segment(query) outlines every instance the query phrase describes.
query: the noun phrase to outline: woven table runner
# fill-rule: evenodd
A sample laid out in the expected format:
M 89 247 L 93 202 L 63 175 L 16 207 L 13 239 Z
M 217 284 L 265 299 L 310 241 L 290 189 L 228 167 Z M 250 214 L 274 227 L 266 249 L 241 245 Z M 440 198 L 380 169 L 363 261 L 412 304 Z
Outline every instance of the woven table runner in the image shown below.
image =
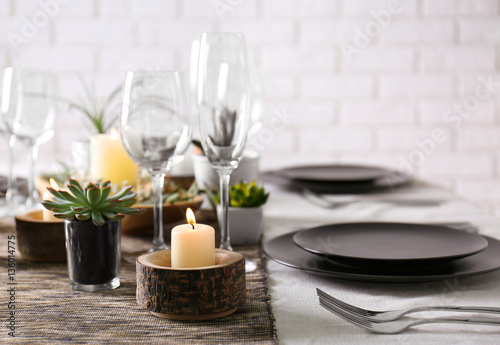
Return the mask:
M 0 331 L 0 343 L 47 344 L 65 343 L 128 344 L 146 343 L 151 344 L 241 344 L 245 343 L 262 344 L 276 344 L 277 340 L 274 318 L 272 312 L 266 279 L 263 268 L 263 258 L 261 250 L 258 246 L 239 247 L 234 249 L 257 262 L 259 268 L 246 274 L 247 300 L 235 313 L 219 319 L 200 321 L 176 321 L 159 318 L 140 308 L 136 302 L 136 288 L 135 265 L 122 259 L 127 256 L 126 248 L 148 247 L 151 243 L 151 238 L 122 236 L 122 250 L 121 285 L 118 289 L 99 292 L 82 292 L 70 290 L 66 263 L 32 263 L 24 261 L 17 255 L 16 259 L 15 286 L 15 338 L 9 336 L 8 322 L 9 314 L 8 304 L 10 297 L 8 289 L 7 241 L 7 236 L 15 234 L 14 226 L 2 220 L 0 224 L 0 256 L 4 262 L 2 276 L 2 288 L 0 294 L 2 327 Z

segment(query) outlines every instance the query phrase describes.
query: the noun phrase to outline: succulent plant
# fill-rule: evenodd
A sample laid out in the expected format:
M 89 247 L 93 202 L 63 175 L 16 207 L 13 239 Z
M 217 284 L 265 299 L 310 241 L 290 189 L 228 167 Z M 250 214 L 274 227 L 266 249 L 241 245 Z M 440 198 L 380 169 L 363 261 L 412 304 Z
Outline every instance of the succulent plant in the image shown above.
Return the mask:
M 229 191 L 230 205 L 228 206 L 235 207 L 257 207 L 261 206 L 266 203 L 270 193 L 266 193 L 263 186 L 257 186 L 255 181 L 250 183 L 245 182 L 241 182 L 235 185 L 231 186 Z M 220 194 L 218 194 L 215 199 L 216 203 L 220 203 Z
M 41 203 L 45 208 L 54 212 L 54 217 L 64 219 L 74 219 L 84 221 L 91 219 L 94 224 L 98 226 L 103 225 L 106 219 L 118 220 L 124 218 L 125 215 L 140 214 L 145 210 L 130 207 L 137 203 L 136 193 L 132 192 L 131 186 L 124 187 L 121 191 L 111 196 L 111 183 L 108 181 L 101 183 L 89 183 L 84 189 L 77 180 L 70 179 L 68 186 L 69 192 L 61 190 L 56 190 L 50 187 L 46 189 L 54 196 L 53 200 L 43 200 Z

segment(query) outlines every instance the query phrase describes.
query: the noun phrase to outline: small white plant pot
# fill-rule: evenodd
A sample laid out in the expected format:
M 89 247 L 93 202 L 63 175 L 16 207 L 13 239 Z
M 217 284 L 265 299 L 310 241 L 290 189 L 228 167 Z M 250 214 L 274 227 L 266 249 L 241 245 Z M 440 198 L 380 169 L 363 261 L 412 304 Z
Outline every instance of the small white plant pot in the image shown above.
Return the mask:
M 172 176 L 177 177 L 192 177 L 194 174 L 193 161 L 192 157 L 194 156 L 193 151 L 193 150 L 190 146 L 186 151 L 184 155 L 182 160 L 176 164 L 172 166 L 169 174 Z
M 238 167 L 232 173 L 230 179 L 230 185 L 234 185 L 244 181 L 248 182 L 257 181 L 259 176 L 259 170 L 260 154 L 255 151 L 246 151 L 240 162 Z M 219 190 L 219 179 L 217 174 L 210 164 L 207 157 L 202 155 L 193 155 L 192 158 L 195 179 L 199 188 L 203 190 L 208 188 L 212 190 Z
M 262 207 L 229 207 L 229 232 L 231 245 L 242 245 L 257 244 L 260 240 L 262 232 L 263 220 L 263 211 Z M 219 204 L 218 208 L 219 216 L 222 209 Z

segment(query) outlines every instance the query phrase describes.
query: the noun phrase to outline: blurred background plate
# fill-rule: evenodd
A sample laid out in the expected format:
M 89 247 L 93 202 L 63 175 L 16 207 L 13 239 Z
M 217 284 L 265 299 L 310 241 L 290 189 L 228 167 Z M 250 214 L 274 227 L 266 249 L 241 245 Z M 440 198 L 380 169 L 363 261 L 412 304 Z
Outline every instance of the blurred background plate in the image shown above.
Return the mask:
M 387 169 L 373 166 L 355 165 L 313 165 L 309 166 L 300 166 L 285 168 L 279 172 L 290 179 L 295 180 L 322 182 L 364 182 L 373 181 L 384 176 L 384 175 L 388 173 Z
M 319 194 L 360 194 L 387 190 L 391 190 L 408 185 L 413 181 L 410 175 L 397 171 L 388 170 L 381 176 L 372 181 L 346 181 L 340 182 L 303 180 L 287 178 L 280 170 L 277 171 L 271 171 L 261 174 L 263 180 L 267 182 L 278 184 L 290 189 L 291 190 L 301 192 L 304 188 Z

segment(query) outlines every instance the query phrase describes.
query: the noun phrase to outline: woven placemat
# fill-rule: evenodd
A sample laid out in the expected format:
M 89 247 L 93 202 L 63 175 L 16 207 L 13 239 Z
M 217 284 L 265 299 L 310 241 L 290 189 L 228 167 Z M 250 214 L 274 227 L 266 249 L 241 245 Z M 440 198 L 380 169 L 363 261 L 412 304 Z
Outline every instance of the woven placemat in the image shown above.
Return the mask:
M 122 259 L 121 276 L 121 285 L 118 289 L 101 292 L 79 292 L 71 290 L 68 283 L 68 271 L 65 263 L 35 263 L 25 262 L 20 258 L 16 258 L 15 333 L 17 343 L 42 344 L 70 343 L 127 344 L 163 344 L 167 343 L 180 344 L 273 344 L 277 343 L 276 329 L 265 274 L 262 268 L 263 260 L 261 249 L 257 246 L 235 248 L 248 258 L 257 261 L 258 267 L 255 271 L 247 273 L 247 300 L 235 313 L 219 319 L 200 321 L 176 321 L 159 318 L 140 308 L 136 302 L 135 265 Z M 0 226 L 0 248 L 5 248 L 0 254 L 4 263 L 4 277 L 7 277 L 7 266 L 5 258 L 7 253 L 7 236 L 15 233 L 13 226 L 2 222 Z M 1 279 L 4 283 L 0 294 L 2 323 L 8 318 L 9 311 L 7 305 L 10 297 L 7 291 L 7 279 Z M 123 248 L 136 248 L 146 246 L 151 239 L 124 237 L 122 238 Z M 6 327 L 2 327 L 0 334 L 0 343 L 13 342 Z

